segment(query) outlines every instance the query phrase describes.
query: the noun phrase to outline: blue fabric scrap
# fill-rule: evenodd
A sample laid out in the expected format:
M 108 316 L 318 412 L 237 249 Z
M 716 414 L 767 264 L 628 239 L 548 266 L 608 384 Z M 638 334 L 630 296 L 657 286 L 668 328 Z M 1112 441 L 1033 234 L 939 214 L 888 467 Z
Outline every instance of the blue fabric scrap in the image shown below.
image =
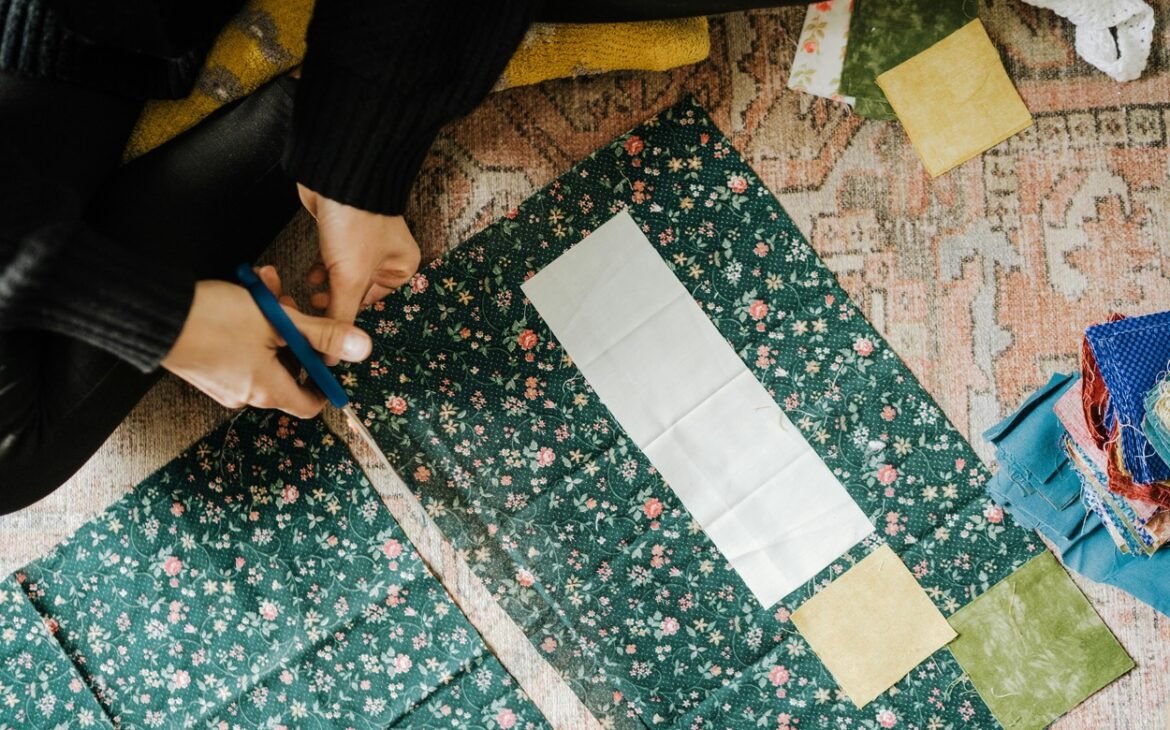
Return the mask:
M 1137 482 L 1143 484 L 1170 479 L 1170 467 L 1151 446 L 1142 429 L 1146 395 L 1164 376 L 1170 363 L 1170 311 L 1097 324 L 1087 329 L 1086 336 L 1109 392 L 1111 411 L 1120 428 L 1123 456 L 1126 468 Z

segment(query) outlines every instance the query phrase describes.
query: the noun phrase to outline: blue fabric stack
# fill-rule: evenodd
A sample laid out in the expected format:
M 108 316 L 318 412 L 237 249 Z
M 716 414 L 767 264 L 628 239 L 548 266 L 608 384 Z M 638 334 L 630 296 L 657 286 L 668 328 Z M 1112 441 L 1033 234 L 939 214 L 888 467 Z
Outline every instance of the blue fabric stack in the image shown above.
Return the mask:
M 1082 481 L 1070 461 L 1065 445 L 1067 435 L 1053 408 L 1057 400 L 1075 383 L 1079 376 L 1057 373 L 1012 415 L 985 433 L 985 437 L 995 446 L 1000 468 L 987 485 L 991 496 L 1023 526 L 1036 530 L 1053 544 L 1066 566 L 1090 579 L 1118 587 L 1170 617 L 1170 550 L 1161 550 L 1150 556 L 1132 552 L 1122 552 L 1098 514 L 1088 509 L 1082 498 Z

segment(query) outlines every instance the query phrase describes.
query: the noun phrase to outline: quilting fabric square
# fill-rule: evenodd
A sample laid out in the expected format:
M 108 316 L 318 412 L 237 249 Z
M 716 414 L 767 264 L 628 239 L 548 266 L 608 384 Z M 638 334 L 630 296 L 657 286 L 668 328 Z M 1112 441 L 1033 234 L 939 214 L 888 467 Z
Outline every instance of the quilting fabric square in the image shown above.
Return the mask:
M 850 20 L 852 14 L 853 0 L 827 0 L 809 5 L 797 44 L 788 83 L 788 88 L 852 105 L 855 99 L 840 92 L 840 79 L 847 45 Z
M 280 727 L 544 728 L 546 723 L 431 574 L 341 444 L 321 424 L 248 409 L 205 437 L 51 552 L 25 567 L 0 588 L 0 624 L 5 656 L 0 663 L 0 727 L 74 726 L 275 728 Z
M 908 726 L 995 727 L 994 720 L 949 653 L 941 649 L 864 710 L 857 710 L 791 623 L 792 611 L 876 547 L 880 539 L 869 538 L 771 607 L 762 606 L 587 381 L 523 293 L 523 283 L 625 209 L 672 272 L 906 565 L 944 616 L 951 614 L 1044 549 L 1038 538 L 1014 523 L 985 493 L 988 474 L 963 438 L 853 304 L 777 202 L 700 107 L 686 99 L 592 154 L 501 219 L 416 275 L 411 283 L 362 314 L 360 324 L 375 337 L 370 360 L 338 369 L 357 410 L 396 469 L 504 608 L 598 718 L 617 727 L 671 726 L 836 728 L 844 721 L 872 724 L 876 716 Z
M 900 0 L 894 3 L 883 0 L 855 0 L 840 84 L 841 93 L 856 97 L 855 112 L 862 116 L 879 119 L 895 119 L 895 113 L 875 81 L 878 76 L 933 45 L 978 16 L 978 4 L 970 0 Z
M 1041 730 L 1090 695 L 1133 668 L 1134 663 L 1050 553 L 1041 554 L 948 619 L 959 636 L 948 646 L 1005 730 Z
M 1144 484 L 1170 479 L 1170 468 L 1151 447 L 1141 427 L 1145 413 L 1145 396 L 1170 369 L 1170 311 L 1094 325 L 1086 330 L 1086 335 L 1109 393 L 1109 403 L 1119 430 L 1125 468 L 1137 483 Z
M 975 20 L 929 48 L 877 77 L 876 81 L 897 115 L 929 174 L 935 177 L 980 154 L 1031 125 L 1033 120 L 1006 72 L 997 51 L 979 20 Z
M 956 636 L 954 631 L 903 563 L 888 545 L 883 545 L 848 570 L 796 610 L 792 616 L 793 623 L 856 706 L 863 708 Z

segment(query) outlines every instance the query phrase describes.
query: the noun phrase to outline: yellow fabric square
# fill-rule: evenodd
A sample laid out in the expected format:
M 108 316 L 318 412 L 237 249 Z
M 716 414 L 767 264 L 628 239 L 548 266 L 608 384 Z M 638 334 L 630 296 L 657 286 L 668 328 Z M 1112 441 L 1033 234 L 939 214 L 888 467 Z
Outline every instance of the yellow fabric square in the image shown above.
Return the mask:
M 877 77 L 876 81 L 896 113 L 931 176 L 935 177 L 980 154 L 1031 125 L 1033 120 L 1003 66 L 998 53 L 979 20 L 975 20 L 926 50 Z
M 837 682 L 858 708 L 863 707 L 901 679 L 915 667 L 954 638 L 956 634 L 901 560 L 888 545 L 883 545 L 851 568 L 795 611 L 791 620 Z

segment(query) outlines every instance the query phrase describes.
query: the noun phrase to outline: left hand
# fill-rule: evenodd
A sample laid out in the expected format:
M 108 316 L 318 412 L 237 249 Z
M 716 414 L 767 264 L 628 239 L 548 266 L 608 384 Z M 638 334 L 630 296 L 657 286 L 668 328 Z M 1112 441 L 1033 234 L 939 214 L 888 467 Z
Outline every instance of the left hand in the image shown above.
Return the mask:
M 417 270 L 421 259 L 421 252 L 403 217 L 377 214 L 340 203 L 320 195 L 298 183 L 301 201 L 317 222 L 320 244 L 320 259 L 306 275 L 307 282 L 315 288 L 327 284 L 328 290 L 313 294 L 309 302 L 315 307 L 324 310 L 329 318 L 352 323 L 360 309 L 381 299 L 410 280 Z

